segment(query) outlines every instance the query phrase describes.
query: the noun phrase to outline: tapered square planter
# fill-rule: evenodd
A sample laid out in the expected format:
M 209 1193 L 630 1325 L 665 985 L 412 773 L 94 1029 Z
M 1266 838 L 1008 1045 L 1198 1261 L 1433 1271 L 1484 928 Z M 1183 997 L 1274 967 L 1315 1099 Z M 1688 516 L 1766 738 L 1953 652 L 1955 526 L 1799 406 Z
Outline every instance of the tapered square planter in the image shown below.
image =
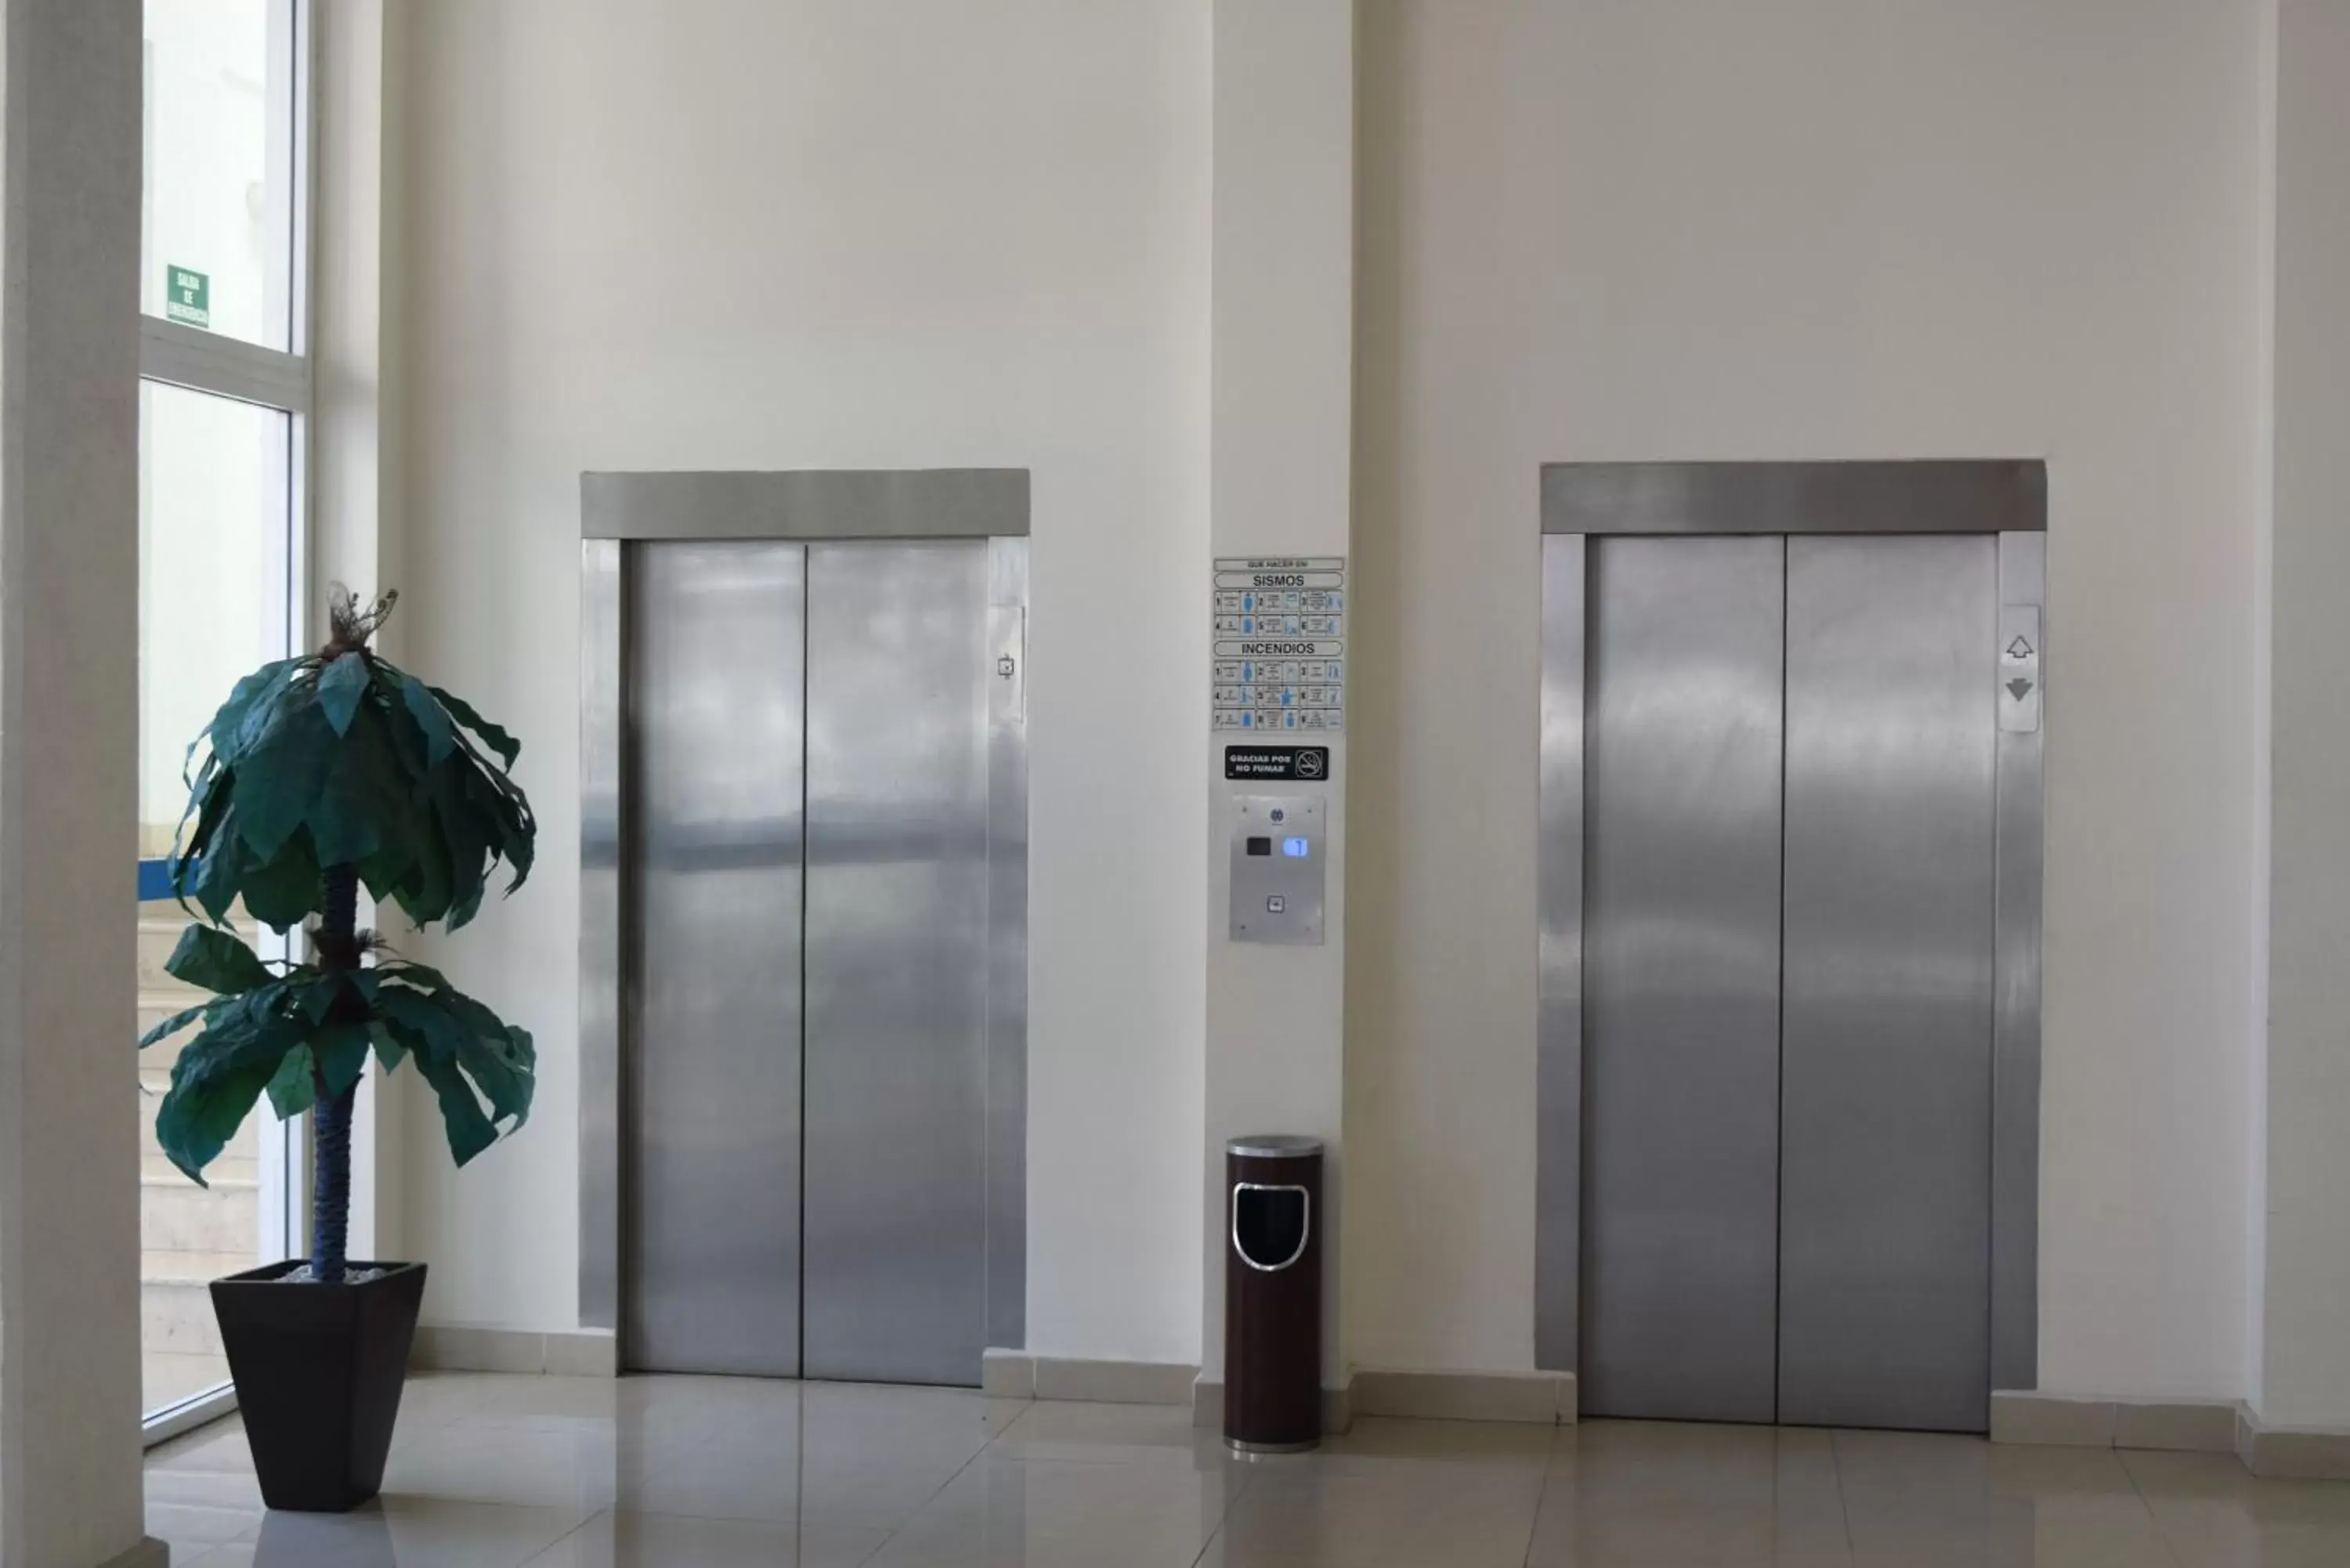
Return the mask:
M 424 1263 L 349 1262 L 348 1270 L 385 1269 L 385 1274 L 360 1283 L 277 1283 L 278 1277 L 303 1265 L 296 1259 L 213 1281 L 211 1292 L 264 1500 L 271 1509 L 341 1513 L 378 1494 L 395 1423 L 427 1271 Z

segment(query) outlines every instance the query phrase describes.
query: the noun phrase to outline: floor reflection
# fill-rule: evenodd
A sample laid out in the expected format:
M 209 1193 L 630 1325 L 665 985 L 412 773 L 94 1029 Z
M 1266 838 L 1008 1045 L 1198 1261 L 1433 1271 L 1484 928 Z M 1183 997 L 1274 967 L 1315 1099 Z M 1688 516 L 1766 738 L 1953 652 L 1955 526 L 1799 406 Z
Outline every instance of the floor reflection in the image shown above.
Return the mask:
M 2265 1568 L 2350 1563 L 2350 1483 L 2264 1481 L 2229 1456 L 1992 1447 L 1974 1438 L 1611 1421 L 1561 1428 L 1367 1418 L 1313 1454 L 1240 1459 L 1178 1407 L 1021 1403 L 967 1391 L 664 1377 L 612 1381 L 421 1374 L 409 1386 L 381 1499 L 346 1517 L 270 1514 L 262 1507 L 241 1430 L 231 1418 L 156 1449 L 147 1466 L 149 1532 L 172 1543 L 173 1563 L 227 1568 L 1003 1568 L 1058 1566 L 1492 1568 Z

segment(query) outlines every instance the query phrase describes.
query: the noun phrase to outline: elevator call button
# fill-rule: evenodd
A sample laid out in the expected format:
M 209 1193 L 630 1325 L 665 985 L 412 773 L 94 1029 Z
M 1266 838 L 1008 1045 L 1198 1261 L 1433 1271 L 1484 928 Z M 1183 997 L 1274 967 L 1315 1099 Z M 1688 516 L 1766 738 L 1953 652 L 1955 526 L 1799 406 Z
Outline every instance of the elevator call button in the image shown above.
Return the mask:
M 1229 936 L 1235 942 L 1320 946 L 1324 940 L 1326 801 L 1319 795 L 1241 795 L 1234 798 L 1230 857 Z
M 2028 733 L 2039 731 L 2042 701 L 2041 655 L 2042 638 L 2041 606 L 2027 604 L 2005 604 L 2001 607 L 1998 689 L 1994 695 L 2002 732 Z

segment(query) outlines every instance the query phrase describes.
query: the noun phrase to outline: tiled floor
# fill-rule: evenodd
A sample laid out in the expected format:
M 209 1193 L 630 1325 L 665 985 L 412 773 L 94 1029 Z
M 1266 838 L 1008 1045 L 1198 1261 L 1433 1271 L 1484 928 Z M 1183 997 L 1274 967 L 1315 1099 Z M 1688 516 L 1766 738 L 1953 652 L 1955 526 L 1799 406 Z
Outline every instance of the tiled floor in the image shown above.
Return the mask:
M 1315 1454 L 1238 1460 L 1175 1408 L 1012 1402 L 960 1391 L 691 1378 L 600 1381 L 443 1375 L 411 1381 L 381 1501 L 343 1518 L 265 1514 L 233 1419 L 156 1449 L 148 1465 L 149 1531 L 172 1543 L 173 1562 L 213 1568 L 711 1568 L 1113 1565 L 1117 1568 L 1552 1565 L 1555 1568 L 1747 1568 L 1765 1564 L 1898 1568 L 2342 1568 L 2350 1563 L 2350 1484 L 2255 1481 L 2231 1457 L 1989 1447 L 1974 1439 L 1910 1435 L 1595 1422 L 1563 1429 L 1368 1418 Z

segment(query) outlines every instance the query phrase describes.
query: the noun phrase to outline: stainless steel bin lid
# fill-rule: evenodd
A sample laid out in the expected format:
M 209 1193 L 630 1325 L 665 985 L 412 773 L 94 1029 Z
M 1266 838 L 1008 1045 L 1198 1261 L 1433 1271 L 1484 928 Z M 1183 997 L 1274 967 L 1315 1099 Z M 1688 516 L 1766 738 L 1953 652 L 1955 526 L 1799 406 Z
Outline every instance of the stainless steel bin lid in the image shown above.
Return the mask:
M 1227 1154 L 1262 1158 L 1295 1158 L 1322 1154 L 1325 1147 L 1321 1139 L 1294 1135 L 1244 1135 L 1229 1139 L 1226 1146 Z

